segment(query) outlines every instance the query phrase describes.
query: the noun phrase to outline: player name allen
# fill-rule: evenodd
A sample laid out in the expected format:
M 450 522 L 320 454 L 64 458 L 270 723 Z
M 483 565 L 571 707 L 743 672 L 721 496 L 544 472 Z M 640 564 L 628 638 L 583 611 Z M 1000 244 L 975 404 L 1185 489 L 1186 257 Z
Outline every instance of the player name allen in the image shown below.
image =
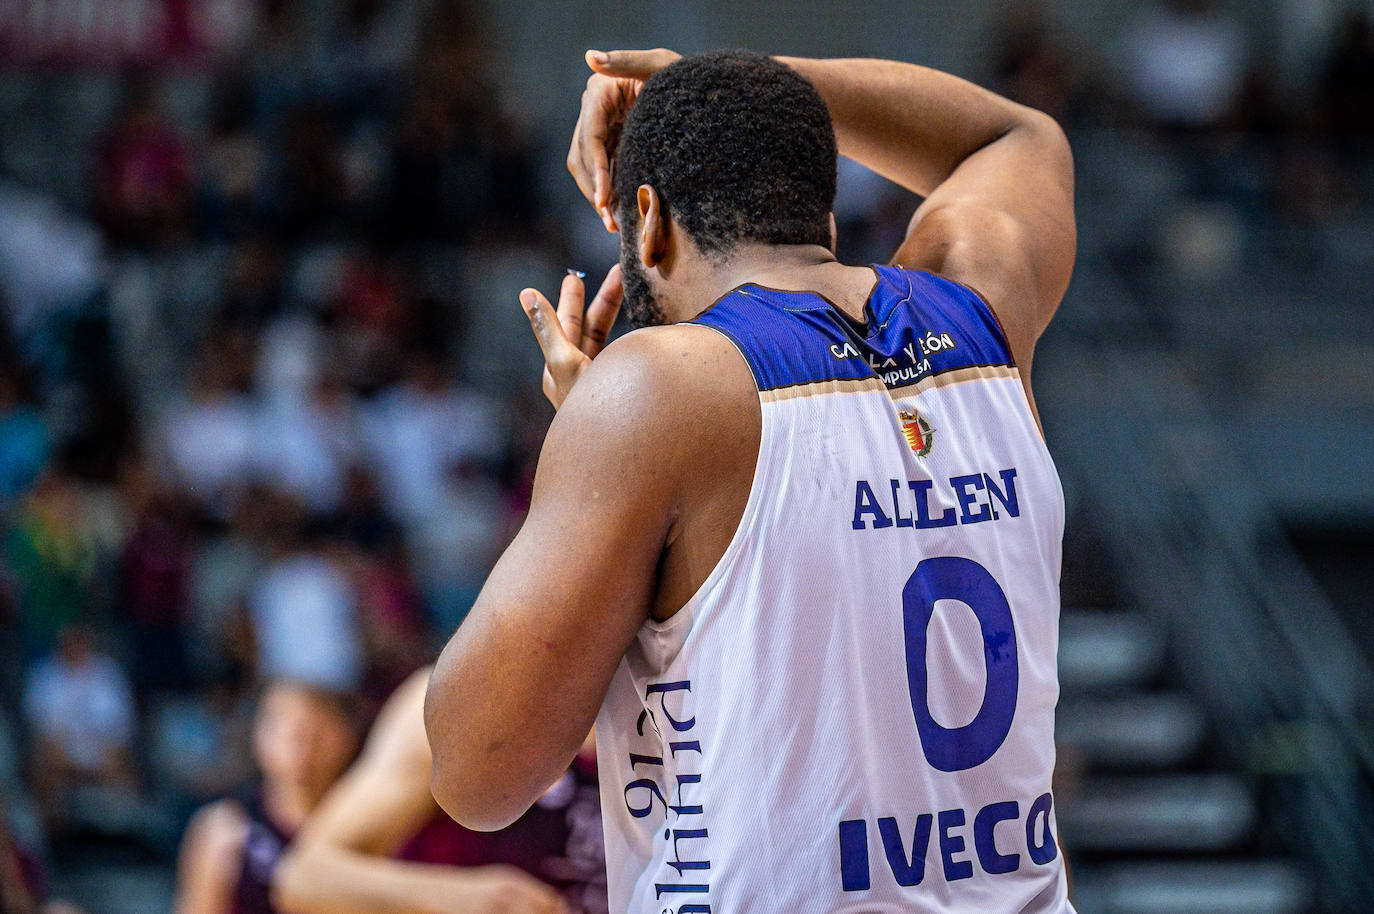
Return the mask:
M 1000 470 L 995 477 L 988 473 L 974 473 L 950 477 L 947 482 L 928 479 L 870 481 L 861 479 L 856 481 L 852 525 L 854 530 L 893 528 L 927 529 L 971 524 L 1021 516 L 1016 486 L 1017 471 L 1014 467 Z

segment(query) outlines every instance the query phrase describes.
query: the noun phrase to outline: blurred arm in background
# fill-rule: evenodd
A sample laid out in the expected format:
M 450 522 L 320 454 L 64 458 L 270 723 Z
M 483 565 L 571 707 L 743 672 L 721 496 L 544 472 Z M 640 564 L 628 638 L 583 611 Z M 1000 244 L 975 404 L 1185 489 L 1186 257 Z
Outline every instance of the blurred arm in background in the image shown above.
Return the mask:
M 424 693 L 430 670 L 426 667 L 401 685 L 384 706 L 357 762 L 335 786 L 297 836 L 274 874 L 273 889 L 276 906 L 293 914 L 372 914 L 376 912 L 414 912 L 418 914 L 495 914 L 499 912 L 555 913 L 563 909 L 554 890 L 516 868 L 499 865 L 465 868 L 389 860 L 440 811 L 429 791 L 431 755 L 423 724 Z

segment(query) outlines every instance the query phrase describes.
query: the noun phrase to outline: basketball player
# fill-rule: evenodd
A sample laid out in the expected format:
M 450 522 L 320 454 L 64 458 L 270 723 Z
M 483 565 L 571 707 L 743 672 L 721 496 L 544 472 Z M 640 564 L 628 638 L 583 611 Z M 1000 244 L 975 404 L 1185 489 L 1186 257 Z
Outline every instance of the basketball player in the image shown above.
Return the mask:
M 437 664 L 426 703 L 436 799 L 461 822 L 490 829 L 514 819 L 568 761 L 596 715 L 611 907 L 620 912 L 1070 912 L 1051 795 L 1062 494 L 1036 418 L 1030 386 L 1031 354 L 1068 284 L 1075 247 L 1070 149 L 1054 121 L 953 77 L 917 66 L 873 60 L 792 60 L 719 52 L 681 59 L 662 51 L 588 54 L 593 67 L 569 163 L 581 187 L 622 242 L 623 306 L 636 329 L 595 357 L 605 314 L 581 313 L 576 279 L 566 282 L 559 312 L 533 290 L 521 297 L 548 362 L 548 386 L 559 409 L 546 438 L 528 519 Z M 853 267 L 835 261 L 832 215 L 837 149 L 925 197 L 891 266 Z
M 388 699 L 370 733 L 359 760 L 334 787 L 301 829 L 277 868 L 272 882 L 277 908 L 297 914 L 365 914 L 402 911 L 435 914 L 598 914 L 605 911 L 606 893 L 594 775 L 589 752 L 518 820 L 500 833 L 474 833 L 451 821 L 436 805 L 429 789 L 430 752 L 421 715 L 428 667 L 408 679 Z
M 253 756 L 260 775 L 259 785 L 244 798 L 219 800 L 200 809 L 189 824 L 180 849 L 175 910 L 179 914 L 275 914 L 270 893 L 272 874 L 291 839 L 358 751 L 358 728 L 347 697 L 331 690 L 288 680 L 275 680 L 265 684 L 259 700 L 252 741 Z

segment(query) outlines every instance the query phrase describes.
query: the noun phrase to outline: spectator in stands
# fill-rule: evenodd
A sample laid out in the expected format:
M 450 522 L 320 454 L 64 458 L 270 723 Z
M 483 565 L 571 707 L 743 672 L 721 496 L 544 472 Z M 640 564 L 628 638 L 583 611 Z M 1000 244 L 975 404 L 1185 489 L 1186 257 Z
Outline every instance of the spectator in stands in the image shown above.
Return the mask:
M 10 838 L 5 827 L 2 808 L 0 808 L 0 913 L 5 914 L 34 914 L 37 908 L 36 897 L 38 880 L 36 863 L 21 851 Z
M 1231 115 L 1240 95 L 1248 70 L 1246 37 L 1237 21 L 1214 0 L 1168 0 L 1143 9 L 1127 28 L 1122 40 L 1125 89 L 1146 120 L 1159 126 L 1175 128 L 1208 128 L 1220 125 Z
M 61 467 L 52 468 L 42 477 L 19 508 L 6 537 L 3 570 L 8 572 L 10 589 L 15 602 L 23 652 L 30 661 L 48 653 L 56 642 L 57 632 L 83 615 L 90 603 L 99 554 L 83 523 L 83 498 L 77 481 Z
M 493 404 L 478 393 L 455 386 L 448 378 L 438 352 L 412 351 L 404 380 L 375 397 L 366 412 L 365 431 L 373 465 L 388 509 L 407 529 L 417 574 L 441 631 L 457 626 L 495 558 L 503 530 L 500 492 L 488 470 L 498 460 L 502 444 L 502 429 Z
M 277 556 L 264 570 L 249 594 L 249 604 L 256 637 L 260 676 L 283 678 L 319 684 L 350 693 L 362 684 L 365 663 L 363 638 L 358 619 L 357 595 L 342 565 L 338 544 L 327 537 L 320 521 L 302 518 L 297 507 L 295 516 L 285 513 L 272 524 L 278 539 Z M 289 498 L 280 500 L 285 512 L 292 511 Z
M 36 370 L 44 367 L 36 361 L 51 354 L 51 331 L 59 318 L 86 304 L 99 293 L 105 280 L 100 231 L 78 214 L 66 211 L 56 197 L 0 179 L 0 313 L 16 348 L 32 361 Z
M 191 694 L 180 692 L 166 695 L 149 709 L 145 743 L 150 770 L 150 781 L 156 786 L 158 799 L 166 803 L 180 823 L 202 804 L 223 796 L 252 777 L 251 734 L 253 723 L 253 699 L 234 680 L 220 676 Z
M 994 56 L 995 81 L 999 90 L 1013 100 L 1048 113 L 1063 124 L 1070 120 L 1069 111 L 1084 77 L 1082 64 L 1069 49 L 1045 11 L 1041 2 L 1031 0 L 1017 6 L 1007 15 L 1000 16 L 993 27 L 998 47 Z
M 493 405 L 485 397 L 454 385 L 446 372 L 441 352 L 419 350 L 411 352 L 403 381 L 380 393 L 368 406 L 365 430 L 373 461 L 389 510 L 404 521 L 421 521 L 443 509 L 443 498 L 459 482 L 455 471 L 466 465 L 492 461 L 499 455 L 501 430 Z
M 187 615 L 189 576 L 188 532 L 180 502 L 168 493 L 155 490 L 150 492 L 144 504 L 131 506 L 137 513 L 134 528 L 119 557 L 119 595 L 123 616 L 130 624 L 135 654 L 134 672 L 140 693 L 182 687 L 189 681 L 183 630 Z
M 237 242 L 230 250 L 222 303 L 217 318 L 219 329 L 231 331 L 245 340 L 239 346 L 244 349 L 268 321 L 280 311 L 282 306 L 284 275 L 288 260 L 289 249 L 285 250 L 265 234 L 255 233 Z M 253 362 L 237 366 L 243 371 L 246 377 L 236 377 L 231 380 L 236 389 L 243 390 Z
M 403 537 L 401 528 L 385 508 L 375 477 L 362 465 L 354 465 L 349 468 L 346 476 L 343 499 L 333 519 L 340 537 L 357 549 L 369 555 L 375 555 L 404 565 L 409 563 L 403 553 Z
M 426 238 L 446 238 L 461 234 L 473 220 L 473 202 L 447 185 L 453 182 L 447 177 L 459 169 L 468 172 L 467 161 L 454 148 L 459 133 L 458 126 L 449 115 L 442 98 L 436 92 L 423 90 L 411 94 L 399 129 L 394 132 L 390 153 L 389 206 L 387 224 L 393 226 L 404 242 Z
M 200 506 L 218 519 L 227 517 L 253 475 L 256 438 L 254 406 L 236 382 L 237 359 L 241 358 L 241 349 L 227 345 L 232 341 L 220 338 L 207 343 L 194 365 L 192 387 L 189 398 L 171 410 L 162 424 L 157 450 L 166 455 L 173 480 Z
M 184 236 L 190 225 L 193 182 L 190 150 L 158 107 L 155 84 L 148 73 L 134 73 L 127 79 L 124 102 L 114 121 L 97 142 L 95 150 L 95 206 L 97 218 L 115 244 L 122 246 L 149 247 L 168 243 Z
M 358 739 L 351 699 L 341 692 L 285 680 L 270 682 L 262 691 L 253 739 L 253 754 L 261 776 L 259 783 L 239 799 L 226 799 L 205 807 L 196 814 L 183 839 L 178 863 L 177 914 L 271 914 L 277 910 L 269 899 L 272 873 L 291 838 L 356 754 Z
M 14 353 L 0 354 L 0 505 L 6 504 L 29 489 L 45 465 L 49 451 L 49 433 L 45 419 L 37 408 L 25 382 L 20 361 Z
M 333 366 L 325 366 L 312 389 L 297 397 L 285 396 L 262 400 L 258 409 L 257 462 L 260 478 L 277 489 L 298 498 L 316 515 L 330 515 L 338 509 L 343 497 L 349 468 L 361 459 L 358 430 L 357 405 Z
M 274 171 L 269 180 L 270 223 L 274 232 L 291 242 L 307 242 L 322 237 L 329 231 L 338 229 L 343 216 L 344 186 L 336 127 L 324 99 L 310 99 L 296 104 L 286 117 L 282 134 L 282 146 L 272 158 Z
M 30 671 L 24 694 L 24 712 L 32 734 L 31 768 L 33 783 L 42 812 L 50 823 L 62 824 L 67 818 L 74 790 L 89 787 L 131 795 L 136 789 L 133 755 L 136 717 L 133 695 L 127 677 L 113 659 L 99 651 L 93 630 L 77 624 L 62 630 L 57 651 Z
M 416 668 L 417 662 L 429 655 L 430 648 L 427 642 L 423 601 L 406 562 L 406 555 L 398 539 L 388 538 L 377 542 L 370 548 L 361 548 L 352 541 L 341 540 L 336 554 L 343 563 L 358 599 L 358 617 L 365 644 L 366 665 L 362 697 L 373 712 Z
M 199 197 L 202 230 L 211 237 L 236 239 L 251 233 L 260 218 L 268 159 L 261 135 L 254 127 L 252 87 L 244 74 L 231 73 L 218 82 L 201 164 Z

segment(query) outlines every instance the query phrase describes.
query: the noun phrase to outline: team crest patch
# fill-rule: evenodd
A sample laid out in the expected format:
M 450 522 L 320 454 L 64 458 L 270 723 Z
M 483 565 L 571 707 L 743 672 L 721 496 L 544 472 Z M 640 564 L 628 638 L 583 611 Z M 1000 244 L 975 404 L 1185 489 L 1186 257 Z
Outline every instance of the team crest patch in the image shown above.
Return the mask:
M 935 430 L 930 425 L 925 418 L 914 410 L 900 409 L 898 414 L 904 436 L 907 442 L 915 454 L 919 457 L 924 457 L 929 454 L 933 446 Z

